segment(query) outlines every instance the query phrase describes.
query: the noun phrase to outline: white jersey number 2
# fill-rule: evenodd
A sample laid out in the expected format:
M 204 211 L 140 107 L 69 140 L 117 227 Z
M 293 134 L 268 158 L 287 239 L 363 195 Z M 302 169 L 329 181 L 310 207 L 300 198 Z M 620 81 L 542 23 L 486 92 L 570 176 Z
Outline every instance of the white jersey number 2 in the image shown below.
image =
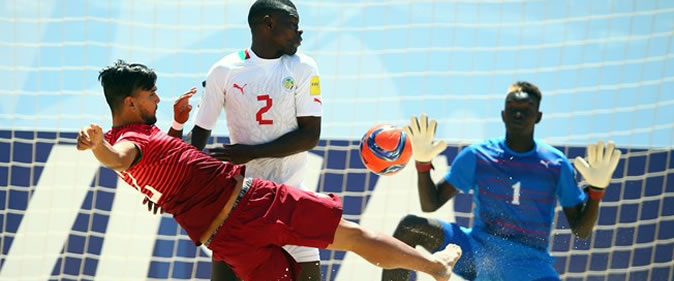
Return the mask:
M 257 122 L 261 125 L 271 125 L 273 124 L 273 120 L 269 119 L 263 119 L 262 115 L 267 112 L 269 111 L 269 110 L 272 106 L 272 100 L 269 95 L 259 95 L 261 96 L 257 96 L 257 100 L 260 101 L 265 101 L 265 105 L 261 108 L 260 108 L 256 114 L 256 118 Z

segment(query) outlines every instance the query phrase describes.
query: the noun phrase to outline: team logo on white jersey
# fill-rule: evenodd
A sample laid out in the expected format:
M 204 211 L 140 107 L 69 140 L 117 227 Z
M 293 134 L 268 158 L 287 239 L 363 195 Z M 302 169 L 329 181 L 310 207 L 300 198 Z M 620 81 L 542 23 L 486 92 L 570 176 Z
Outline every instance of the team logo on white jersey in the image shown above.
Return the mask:
M 233 88 L 237 89 L 242 93 L 240 94 L 244 95 L 244 89 L 247 85 L 248 84 L 243 84 L 243 86 L 241 86 L 236 83 L 234 83 L 233 86 Z
M 294 79 L 291 77 L 287 77 L 283 79 L 282 83 L 284 88 L 286 88 L 288 90 L 292 90 L 294 87 Z

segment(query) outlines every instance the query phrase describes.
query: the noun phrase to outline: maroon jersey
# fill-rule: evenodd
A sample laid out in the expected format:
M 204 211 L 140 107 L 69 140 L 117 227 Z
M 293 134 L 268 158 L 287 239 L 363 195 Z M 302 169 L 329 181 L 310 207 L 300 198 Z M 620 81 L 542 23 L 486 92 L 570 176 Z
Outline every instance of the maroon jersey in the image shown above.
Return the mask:
M 114 128 L 106 133 L 105 138 L 111 145 L 124 141 L 130 141 L 138 147 L 141 158 L 127 170 L 118 173 L 121 178 L 131 186 L 145 195 L 153 202 L 159 205 L 164 211 L 173 215 L 175 219 L 185 230 L 194 243 L 200 245 L 199 239 L 207 229 L 210 224 L 224 207 L 236 184 L 235 175 L 244 173 L 244 167 L 214 159 L 179 139 L 169 136 L 154 125 L 138 124 L 133 124 Z

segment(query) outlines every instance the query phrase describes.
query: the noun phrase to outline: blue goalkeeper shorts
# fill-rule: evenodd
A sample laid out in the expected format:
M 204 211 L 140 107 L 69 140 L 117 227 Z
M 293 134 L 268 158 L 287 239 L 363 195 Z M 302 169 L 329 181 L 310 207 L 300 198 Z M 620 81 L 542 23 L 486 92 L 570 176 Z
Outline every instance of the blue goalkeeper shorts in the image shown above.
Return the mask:
M 545 281 L 560 280 L 559 276 L 553 266 L 554 259 L 545 251 L 532 248 L 517 242 L 510 241 L 503 238 L 482 232 L 461 227 L 453 223 L 442 222 L 444 234 L 443 244 L 438 250 L 444 249 L 450 243 L 459 245 L 464 253 L 452 271 L 467 280 L 489 280 L 493 281 L 504 280 L 533 281 Z

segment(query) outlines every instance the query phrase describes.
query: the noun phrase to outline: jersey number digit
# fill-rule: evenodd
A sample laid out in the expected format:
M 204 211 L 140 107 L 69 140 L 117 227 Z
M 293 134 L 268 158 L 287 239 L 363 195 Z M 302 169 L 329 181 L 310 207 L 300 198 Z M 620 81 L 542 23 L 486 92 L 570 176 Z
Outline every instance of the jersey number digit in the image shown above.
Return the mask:
M 520 200 L 519 202 L 520 195 L 520 191 L 521 185 L 519 181 L 513 185 L 512 186 L 513 190 L 514 188 L 513 195 L 513 199 L 511 203 L 514 205 L 520 205 Z
M 162 194 L 151 186 L 150 185 L 146 185 L 145 188 L 146 189 L 152 192 L 152 196 L 149 198 L 153 203 L 157 203 L 161 197 L 162 195 Z
M 138 185 L 137 181 L 134 176 L 127 172 L 116 172 L 123 177 L 123 175 L 127 175 L 132 181 L 132 182 L 131 186 L 148 197 L 150 201 L 154 202 L 152 203 L 157 203 L 160 199 L 163 194 L 151 186 L 146 184 L 144 188 L 142 188 Z M 151 196 L 147 196 L 147 194 L 143 190 L 147 190 L 151 192 L 152 194 Z
M 268 96 L 270 95 L 259 95 L 261 96 L 257 96 L 257 100 L 260 101 L 264 101 L 267 103 L 261 108 L 260 108 L 256 114 L 256 118 L 257 122 L 261 125 L 269 125 L 273 124 L 273 120 L 267 119 L 263 119 L 262 115 L 268 111 L 272 106 L 272 99 Z

